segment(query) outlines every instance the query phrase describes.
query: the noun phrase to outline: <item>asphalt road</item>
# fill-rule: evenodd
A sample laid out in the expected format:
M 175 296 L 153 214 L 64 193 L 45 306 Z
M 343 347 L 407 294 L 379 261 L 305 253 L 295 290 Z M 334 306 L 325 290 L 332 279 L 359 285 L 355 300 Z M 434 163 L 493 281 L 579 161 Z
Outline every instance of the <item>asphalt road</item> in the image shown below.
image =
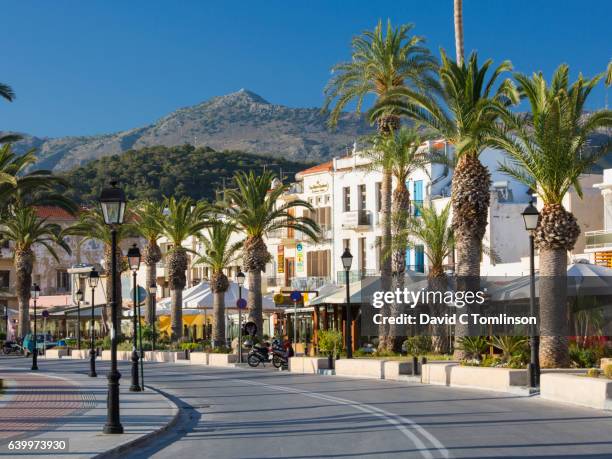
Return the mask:
M 578 408 L 544 401 L 534 397 L 529 398 L 500 393 L 384 381 L 297 375 L 266 370 L 214 368 L 184 365 L 146 363 L 145 382 L 163 391 L 182 407 L 181 417 L 176 428 L 126 457 L 240 459 L 384 458 L 612 458 L 612 416 L 602 411 Z M 85 372 L 87 363 L 82 361 L 40 361 L 40 369 L 59 373 Z M 0 359 L 0 365 L 28 367 L 24 359 Z M 122 384 L 129 384 L 129 366 L 121 362 Z M 103 378 L 108 362 L 98 362 L 99 374 Z

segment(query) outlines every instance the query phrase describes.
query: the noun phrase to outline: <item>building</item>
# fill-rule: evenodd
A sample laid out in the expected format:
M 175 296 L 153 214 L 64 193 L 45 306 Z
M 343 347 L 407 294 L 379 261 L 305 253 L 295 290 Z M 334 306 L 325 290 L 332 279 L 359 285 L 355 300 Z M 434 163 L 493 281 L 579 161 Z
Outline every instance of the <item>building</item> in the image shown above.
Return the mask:
M 601 226 L 593 228 L 585 228 L 588 230 L 583 232 L 585 245 L 583 250 L 591 257 L 594 263 L 609 267 L 612 267 L 612 169 L 604 169 L 603 176 L 599 176 L 602 180 L 592 186 L 599 195 L 599 200 L 595 200 L 591 194 L 589 198 L 594 200 L 592 206 L 594 211 L 601 210 Z M 583 223 L 579 218 L 581 225 Z M 599 204 L 598 209 L 595 207 Z

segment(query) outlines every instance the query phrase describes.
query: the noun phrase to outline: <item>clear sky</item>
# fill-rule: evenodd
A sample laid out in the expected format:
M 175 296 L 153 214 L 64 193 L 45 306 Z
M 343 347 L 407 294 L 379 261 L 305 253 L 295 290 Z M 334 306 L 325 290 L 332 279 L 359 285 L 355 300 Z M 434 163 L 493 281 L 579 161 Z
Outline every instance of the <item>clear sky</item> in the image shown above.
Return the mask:
M 0 129 L 49 136 L 97 134 L 136 127 L 153 122 L 170 111 L 243 88 L 250 89 L 271 102 L 298 107 L 320 106 L 323 99 L 322 91 L 333 63 L 349 58 L 351 36 L 374 26 L 378 19 L 391 18 L 394 24 L 412 22 L 436 54 L 441 46 L 454 56 L 453 0 L 345 0 L 310 0 L 160 1 L 156 0 L 104 1 L 56 0 L 52 2 L 22 0 L 2 3 L 0 82 L 12 85 L 18 97 L 11 105 L 0 100 Z M 465 53 L 475 48 L 483 58 L 510 59 L 520 72 L 544 71 L 548 76 L 561 61 L 569 63 L 575 76 L 579 70 L 589 76 L 603 70 L 612 56 L 611 2 L 607 0 L 464 0 Z M 605 91 L 602 85 L 593 95 L 589 107 L 603 107 Z

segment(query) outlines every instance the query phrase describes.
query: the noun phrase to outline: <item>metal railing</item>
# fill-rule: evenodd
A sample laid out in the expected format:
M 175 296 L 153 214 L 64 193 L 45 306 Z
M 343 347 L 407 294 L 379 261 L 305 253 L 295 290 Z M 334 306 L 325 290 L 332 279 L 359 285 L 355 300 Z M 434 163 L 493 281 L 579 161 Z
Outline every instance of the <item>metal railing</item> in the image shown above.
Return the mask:
M 368 276 L 380 276 L 380 270 L 371 270 L 365 269 L 367 270 L 353 270 L 349 271 L 349 283 L 357 282 Z M 336 284 L 345 284 L 345 271 L 343 270 L 341 271 L 337 271 L 336 280 Z
M 308 276 L 310 277 L 295 278 L 291 279 L 291 287 L 297 290 L 306 291 L 318 290 L 324 286 L 331 283 L 331 278 L 327 276 Z
M 612 247 L 612 230 L 600 230 L 596 231 L 591 231 L 585 232 L 585 236 L 586 242 L 585 247 L 588 249 L 592 249 Z

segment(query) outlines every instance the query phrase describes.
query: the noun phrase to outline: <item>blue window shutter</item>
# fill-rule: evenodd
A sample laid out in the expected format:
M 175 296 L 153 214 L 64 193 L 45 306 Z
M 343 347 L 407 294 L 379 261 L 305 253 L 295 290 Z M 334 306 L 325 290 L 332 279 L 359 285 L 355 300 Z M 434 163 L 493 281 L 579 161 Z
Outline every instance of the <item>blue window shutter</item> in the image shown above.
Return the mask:
M 411 249 L 409 248 L 407 248 L 406 251 L 405 262 L 407 270 L 408 269 L 410 269 L 410 253 Z
M 415 271 L 422 272 L 424 272 L 424 249 L 423 245 L 418 245 L 416 246 L 415 247 Z
M 417 206 L 422 206 L 423 202 L 423 180 L 414 181 L 413 201 L 414 207 L 414 215 L 419 217 L 420 213 L 418 209 Z

